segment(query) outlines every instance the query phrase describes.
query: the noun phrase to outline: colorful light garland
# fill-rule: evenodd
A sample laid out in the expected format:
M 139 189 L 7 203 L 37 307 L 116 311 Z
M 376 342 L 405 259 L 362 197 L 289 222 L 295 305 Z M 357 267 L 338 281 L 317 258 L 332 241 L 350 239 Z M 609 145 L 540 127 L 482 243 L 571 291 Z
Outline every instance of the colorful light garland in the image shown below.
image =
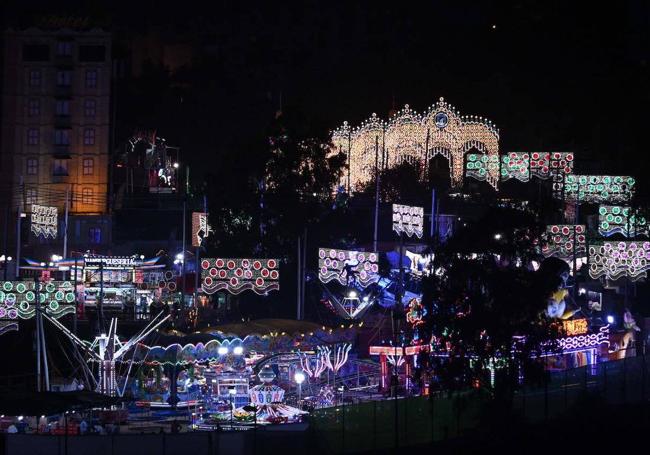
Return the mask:
M 627 206 L 612 205 L 601 205 L 599 208 L 599 234 L 604 237 L 608 237 L 617 234 L 621 234 L 626 237 L 635 237 L 639 235 L 649 236 L 649 231 L 648 224 L 644 216 L 633 213 L 631 208 Z
M 220 290 L 225 290 L 233 294 L 238 294 L 246 290 L 251 290 L 260 295 L 273 290 L 279 290 L 279 264 L 277 259 L 262 259 L 246 258 L 242 259 L 224 258 L 206 258 L 201 261 L 202 289 L 205 294 L 212 294 Z
M 617 242 L 606 241 L 601 243 L 589 246 L 589 274 L 591 278 L 595 279 L 603 277 L 614 280 L 624 277 L 634 281 L 647 277 L 647 271 L 650 267 L 650 242 L 625 241 Z
M 328 283 L 334 280 L 345 286 L 356 284 L 364 288 L 373 283 L 376 283 L 379 279 L 378 257 L 376 253 L 370 253 L 346 250 L 340 250 L 328 248 L 319 248 L 319 280 L 324 283 Z
M 396 204 L 392 204 L 392 218 L 393 222 L 392 227 L 393 231 L 399 234 L 405 234 L 409 237 L 415 236 L 422 239 L 423 233 L 423 222 L 424 212 L 423 207 L 411 206 Z
M 550 225 L 547 226 L 542 245 L 542 254 L 546 257 L 552 256 L 564 259 L 572 258 L 574 254 L 586 254 L 586 248 L 585 225 Z
M 424 323 L 424 318 L 427 314 L 427 310 L 421 303 L 419 300 L 414 298 L 409 302 L 409 306 L 406 314 L 406 318 L 407 322 L 411 324 L 412 327 L 415 327 Z
M 589 175 L 566 175 L 564 182 L 564 187 L 563 196 L 566 200 L 591 203 L 625 203 L 631 201 L 634 195 L 636 182 L 634 178 L 629 176 L 611 176 Z

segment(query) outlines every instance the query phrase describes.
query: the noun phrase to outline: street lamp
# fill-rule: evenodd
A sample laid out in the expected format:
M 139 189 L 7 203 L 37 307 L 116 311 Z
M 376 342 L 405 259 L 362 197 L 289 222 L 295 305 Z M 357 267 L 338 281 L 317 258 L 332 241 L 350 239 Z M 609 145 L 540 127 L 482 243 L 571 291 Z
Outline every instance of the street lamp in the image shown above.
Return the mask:
M 294 375 L 294 379 L 295 381 L 298 385 L 298 404 L 300 408 L 301 394 L 301 387 L 306 378 L 305 374 L 301 371 L 297 371 Z
M 13 261 L 11 256 L 5 256 L 4 254 L 0 256 L 0 263 L 2 263 L 4 271 L 4 281 L 7 281 L 7 271 L 9 266 L 9 262 Z

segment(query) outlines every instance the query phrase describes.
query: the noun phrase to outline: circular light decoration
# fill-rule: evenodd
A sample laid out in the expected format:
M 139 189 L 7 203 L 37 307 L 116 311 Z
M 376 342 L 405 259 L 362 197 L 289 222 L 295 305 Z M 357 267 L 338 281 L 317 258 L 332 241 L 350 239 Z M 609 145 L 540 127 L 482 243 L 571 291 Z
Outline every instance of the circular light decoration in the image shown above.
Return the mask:
M 33 302 L 35 299 L 35 293 L 32 291 L 28 291 L 25 295 L 25 299 L 29 302 Z
M 74 292 L 69 292 L 65 294 L 65 299 L 67 303 L 71 303 L 74 302 L 75 298 L 75 296 Z
M 58 302 L 59 301 L 53 300 L 49 302 L 49 309 L 52 311 L 56 311 L 58 310 L 60 306 Z
M 29 310 L 29 303 L 26 302 L 26 301 L 22 301 L 19 306 L 20 310 L 24 312 Z
M 3 289 L 8 292 L 13 290 L 13 283 L 9 281 L 7 281 L 3 283 Z
M 55 299 L 59 301 L 62 301 L 64 298 L 65 294 L 63 291 L 59 290 L 55 292 Z
M 45 288 L 48 293 L 52 293 L 55 292 L 56 288 L 54 284 L 50 283 L 48 283 Z
M 434 117 L 434 121 L 436 126 L 441 129 L 446 127 L 448 124 L 449 120 L 448 115 L 444 112 L 437 112 Z
M 26 289 L 26 285 L 23 283 L 18 283 L 16 286 L 16 292 L 20 293 L 24 293 Z

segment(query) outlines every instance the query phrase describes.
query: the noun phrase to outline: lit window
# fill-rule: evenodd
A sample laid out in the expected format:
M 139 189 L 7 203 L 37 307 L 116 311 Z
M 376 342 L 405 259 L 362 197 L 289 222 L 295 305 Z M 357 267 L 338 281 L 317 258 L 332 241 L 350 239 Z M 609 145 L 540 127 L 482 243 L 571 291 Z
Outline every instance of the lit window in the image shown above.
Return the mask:
M 94 171 L 94 159 L 92 158 L 84 158 L 82 163 L 83 175 L 93 175 Z
M 84 188 L 82 191 L 82 203 L 85 204 L 91 204 L 92 202 L 93 193 L 93 189 L 91 188 Z
M 36 116 L 40 115 L 40 100 L 38 99 L 30 99 L 28 102 L 28 112 L 29 116 Z
M 68 176 L 68 160 L 64 159 L 54 159 L 53 162 L 53 175 L 56 176 Z
M 72 78 L 72 72 L 67 70 L 60 70 L 62 71 L 57 71 L 57 86 L 63 87 L 67 87 L 71 86 Z
M 88 69 L 90 70 L 86 70 L 85 77 L 86 88 L 95 88 L 97 85 L 97 70 L 95 69 Z
M 66 129 L 56 129 L 55 132 L 55 139 L 54 141 L 55 145 L 69 145 L 70 143 L 70 130 Z
M 31 158 L 27 159 L 26 173 L 29 175 L 37 175 L 38 173 L 38 159 L 34 158 Z
M 96 101 L 93 99 L 86 99 L 84 102 L 84 115 L 87 117 L 94 117 L 96 114 Z
M 39 70 L 31 70 L 30 73 L 29 81 L 29 85 L 32 87 L 40 87 L 41 85 L 41 71 Z
M 57 43 L 57 55 L 60 56 L 71 56 L 72 54 L 72 42 L 66 41 L 61 41 Z
M 84 145 L 95 145 L 95 129 L 93 128 L 86 128 L 84 131 Z
M 37 189 L 35 188 L 27 188 L 26 191 L 25 196 L 26 200 L 26 204 L 33 204 L 37 203 Z
M 40 133 L 38 129 L 34 128 L 29 128 L 27 132 L 27 141 L 28 145 L 39 145 L 40 141 Z
M 69 116 L 70 114 L 70 104 L 68 100 L 57 100 L 56 103 L 56 115 L 59 116 Z
M 89 227 L 88 236 L 89 243 L 94 244 L 100 244 L 101 242 L 101 228 L 94 227 L 90 228 Z

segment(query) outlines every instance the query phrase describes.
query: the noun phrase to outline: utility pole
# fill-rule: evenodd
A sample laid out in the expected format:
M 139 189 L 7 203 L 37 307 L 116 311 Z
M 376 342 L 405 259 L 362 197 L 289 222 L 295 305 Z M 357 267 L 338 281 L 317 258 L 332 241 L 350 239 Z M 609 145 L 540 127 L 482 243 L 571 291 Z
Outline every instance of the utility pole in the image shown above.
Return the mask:
M 20 203 L 17 208 L 17 214 L 16 237 L 16 264 L 15 275 L 17 281 L 20 276 L 20 264 L 21 242 L 21 225 L 22 213 Z
M 380 175 L 378 159 L 378 135 L 375 138 L 375 177 L 376 181 L 375 196 L 375 203 L 374 224 L 373 247 L 373 251 L 377 254 L 378 230 L 379 202 L 380 184 Z
M 4 269 L 3 274 L 4 272 L 4 281 L 7 281 L 7 273 L 9 265 L 8 246 L 8 222 L 10 210 L 8 204 L 5 209 L 4 235 L 3 253 L 5 260 L 3 265 Z
M 62 257 L 64 261 L 67 258 L 68 240 L 68 231 L 69 209 L 69 188 L 66 188 L 65 203 L 64 231 L 64 236 L 63 253 Z M 65 271 L 64 273 L 64 280 L 65 278 Z
M 297 243 L 297 284 L 296 319 L 301 321 L 301 298 L 302 294 L 301 289 L 301 264 L 302 256 L 301 249 L 302 243 L 299 235 Z

